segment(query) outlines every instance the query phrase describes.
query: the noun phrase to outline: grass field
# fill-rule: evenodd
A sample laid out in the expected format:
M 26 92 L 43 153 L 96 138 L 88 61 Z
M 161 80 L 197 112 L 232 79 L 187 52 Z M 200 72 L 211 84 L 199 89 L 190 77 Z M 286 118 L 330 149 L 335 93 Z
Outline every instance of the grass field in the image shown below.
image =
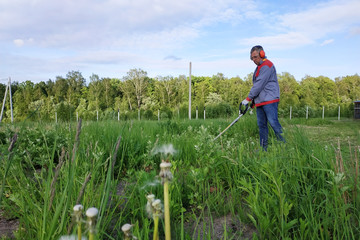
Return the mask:
M 121 228 L 125 223 L 133 224 L 132 233 L 139 239 L 153 239 L 154 223 L 145 210 L 147 203 L 146 195 L 151 193 L 163 201 L 163 187 L 159 178 L 161 160 L 169 160 L 172 164 L 171 171 L 174 177 L 169 187 L 170 197 L 171 231 L 172 239 L 359 239 L 359 171 L 360 122 L 348 119 L 337 120 L 307 119 L 281 119 L 287 144 L 272 140 L 267 152 L 259 151 L 256 116 L 245 115 L 219 139 L 212 141 L 233 119 L 160 121 L 118 121 L 47 124 L 30 123 L 2 126 L 0 133 L 1 149 L 0 172 L 2 177 L 0 201 L 3 218 L 17 220 L 19 225 L 13 237 L 17 239 L 58 239 L 62 236 L 77 233 L 72 213 L 73 205 L 82 204 L 85 209 L 95 207 L 99 209 L 96 230 L 96 239 L 123 239 Z M 164 239 L 164 219 L 159 222 L 159 239 Z M 82 229 L 88 229 L 85 222 Z

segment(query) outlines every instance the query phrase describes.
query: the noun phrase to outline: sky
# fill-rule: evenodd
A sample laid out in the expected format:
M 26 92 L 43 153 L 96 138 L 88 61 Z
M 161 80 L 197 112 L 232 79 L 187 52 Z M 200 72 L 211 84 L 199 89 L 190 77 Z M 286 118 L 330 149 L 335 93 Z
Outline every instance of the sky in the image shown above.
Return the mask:
M 42 81 L 55 80 L 57 76 L 65 77 L 69 71 L 79 71 L 89 81 L 91 75 L 96 74 L 101 78 L 109 77 L 122 79 L 130 69 L 140 69 L 146 71 L 149 77 L 189 75 L 191 61 L 191 72 L 193 76 L 212 76 L 222 72 L 226 78 L 237 77 L 244 78 L 255 70 L 256 65 L 250 60 L 250 48 L 255 45 L 262 45 L 269 60 L 274 63 L 278 73 L 288 72 L 299 82 L 306 76 L 325 76 L 333 79 L 349 75 L 360 74 L 360 64 L 356 61 L 360 55 L 360 0 L 310 1 L 304 0 L 167 0 L 5 0 L 0 0 L 0 83 L 6 82 L 8 77 L 13 81 L 22 82 L 29 80 L 35 83 Z

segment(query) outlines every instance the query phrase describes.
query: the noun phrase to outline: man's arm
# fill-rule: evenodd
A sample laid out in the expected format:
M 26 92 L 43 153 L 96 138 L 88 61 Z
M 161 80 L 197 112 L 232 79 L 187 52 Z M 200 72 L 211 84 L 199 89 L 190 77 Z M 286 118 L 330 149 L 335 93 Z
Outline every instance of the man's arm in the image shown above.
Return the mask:
M 252 87 L 247 98 L 248 101 L 250 101 L 257 97 L 259 94 L 263 89 L 270 78 L 271 74 L 271 68 L 265 65 L 261 67 L 258 77 L 256 77 Z

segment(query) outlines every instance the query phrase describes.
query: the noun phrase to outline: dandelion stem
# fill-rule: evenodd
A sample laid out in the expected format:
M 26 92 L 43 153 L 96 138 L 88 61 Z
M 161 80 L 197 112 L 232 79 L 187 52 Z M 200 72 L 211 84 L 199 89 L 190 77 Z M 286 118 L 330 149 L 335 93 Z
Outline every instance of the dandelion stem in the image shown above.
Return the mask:
M 78 226 L 77 231 L 78 236 L 78 240 L 81 240 L 82 236 L 82 231 L 81 227 L 82 221 L 82 214 L 83 206 L 79 204 L 78 204 L 76 205 L 75 205 L 73 209 L 74 211 L 75 220 Z
M 158 232 L 158 228 L 159 218 L 160 217 L 156 216 L 154 218 L 154 229 L 153 240 L 157 240 L 159 239 Z
M 93 240 L 94 239 L 96 223 L 96 219 L 98 214 L 98 209 L 96 208 L 89 208 L 86 212 L 87 217 L 87 221 L 89 229 L 89 240 Z
M 170 218 L 169 201 L 169 194 L 168 190 L 169 184 L 168 180 L 165 180 L 164 185 L 164 204 L 165 222 L 165 238 L 166 240 L 170 240 L 171 239 L 170 224 Z
M 94 240 L 94 234 L 93 233 L 89 233 L 89 240 Z
M 82 232 L 81 223 L 78 223 L 78 228 L 77 232 L 78 236 L 78 240 L 81 240 L 82 236 Z
M 167 240 L 171 240 L 170 221 L 170 211 L 169 206 L 170 208 L 169 189 L 169 181 L 171 181 L 173 177 L 171 172 L 170 170 L 171 166 L 170 162 L 163 161 L 160 165 L 161 170 L 159 175 L 162 179 L 162 182 L 164 186 L 164 204 L 165 224 L 165 239 Z

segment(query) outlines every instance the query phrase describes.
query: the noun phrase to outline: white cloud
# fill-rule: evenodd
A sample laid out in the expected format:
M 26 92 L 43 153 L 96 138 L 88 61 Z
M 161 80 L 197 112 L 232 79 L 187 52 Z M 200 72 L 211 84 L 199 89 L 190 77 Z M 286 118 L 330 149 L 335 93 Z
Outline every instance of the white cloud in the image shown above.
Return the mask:
M 315 5 L 309 10 L 293 14 L 286 14 L 280 17 L 281 25 L 288 29 L 292 31 L 297 31 L 302 32 L 310 37 L 317 39 L 326 35 L 327 34 L 337 32 L 346 32 L 350 30 L 349 27 L 360 22 L 360 16 L 355 9 L 360 9 L 360 1 L 356 0 L 348 1 L 332 1 Z
M 313 43 L 314 41 L 310 38 L 302 33 L 296 32 L 288 32 L 290 33 L 281 34 L 270 36 L 258 37 L 254 37 L 241 40 L 242 45 L 243 44 L 250 45 L 266 45 L 268 50 L 269 49 L 281 49 L 285 47 L 286 48 L 294 48 L 305 45 Z
M 20 39 L 17 39 L 13 40 L 14 44 L 18 47 L 20 47 L 24 45 L 24 40 Z
M 330 39 L 323 41 L 320 45 L 320 46 L 324 46 L 334 42 L 334 39 Z
M 34 43 L 34 39 L 32 38 L 28 38 L 30 39 L 17 39 L 13 40 L 13 42 L 17 47 L 21 47 L 25 45 L 26 44 L 30 44 Z
M 331 34 L 343 33 L 347 35 L 350 33 L 355 36 L 358 31 L 358 25 L 360 22 L 360 14 L 353 9 L 360 9 L 360 1 L 356 0 L 348 1 L 336 0 L 332 1 L 313 5 L 307 10 L 296 13 L 287 13 L 276 18 L 273 26 L 274 34 L 265 36 L 259 36 L 240 40 L 241 44 L 251 45 L 258 44 L 266 45 L 268 48 L 277 49 L 286 48 L 286 49 L 299 47 L 316 43 L 319 39 L 327 36 Z M 331 43 L 326 41 L 325 44 Z
M 177 61 L 181 60 L 181 58 L 173 55 L 169 55 L 165 57 L 164 60 Z
M 360 35 L 360 27 L 356 27 L 352 28 L 350 32 L 351 36 Z
M 115 44 L 120 39 L 124 42 L 141 45 L 144 41 L 140 38 L 157 41 L 156 36 L 163 37 L 160 42 L 173 41 L 174 37 L 168 37 L 179 32 L 184 35 L 176 35 L 182 38 L 186 35 L 186 41 L 198 37 L 199 28 L 217 22 L 228 22 L 235 23 L 242 20 L 241 12 L 237 9 L 252 9 L 253 1 L 215 0 L 193 0 L 171 1 L 149 0 L 124 1 L 112 0 L 105 1 L 91 0 L 67 0 L 59 1 L 37 0 L 1 0 L 0 5 L 0 29 L 2 33 L 1 39 L 15 38 L 20 35 L 24 38 L 34 37 L 39 41 L 35 42 L 41 46 L 62 47 L 106 47 Z

